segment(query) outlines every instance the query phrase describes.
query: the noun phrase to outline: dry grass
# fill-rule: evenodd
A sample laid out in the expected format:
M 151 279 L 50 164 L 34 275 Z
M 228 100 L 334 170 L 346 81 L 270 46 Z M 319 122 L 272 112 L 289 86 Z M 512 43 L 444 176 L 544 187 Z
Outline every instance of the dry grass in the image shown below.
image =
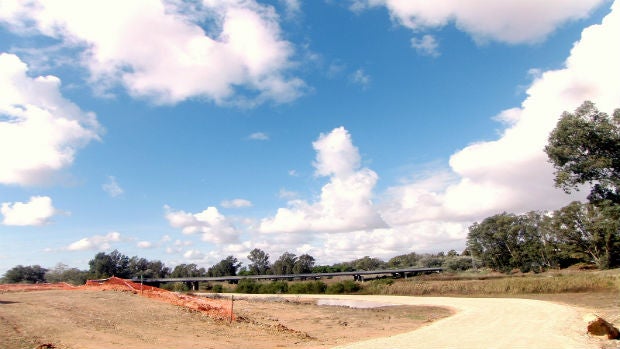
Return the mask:
M 494 274 L 487 275 L 481 274 L 442 275 L 401 280 L 379 288 L 378 293 L 390 295 L 411 295 L 422 296 L 426 295 L 441 296 L 473 296 L 477 297 L 507 295 L 546 294 L 600 292 L 620 291 L 620 269 L 605 271 L 573 271 L 551 272 L 540 274 L 524 274 L 507 276 Z

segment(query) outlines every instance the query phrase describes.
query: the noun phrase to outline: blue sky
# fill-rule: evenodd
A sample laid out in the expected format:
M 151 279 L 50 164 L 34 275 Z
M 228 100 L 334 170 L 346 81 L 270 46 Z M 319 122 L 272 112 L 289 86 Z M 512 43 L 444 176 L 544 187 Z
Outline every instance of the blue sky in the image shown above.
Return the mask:
M 560 114 L 592 99 L 606 113 L 620 106 L 619 6 L 612 1 L 419 1 L 373 0 L 327 1 L 94 1 L 90 2 L 1 0 L 0 9 L 0 274 L 18 264 L 52 266 L 60 262 L 83 269 L 96 252 L 117 249 L 125 254 L 161 260 L 168 264 L 195 263 L 207 267 L 232 254 L 243 261 L 252 248 L 262 248 L 275 258 L 284 252 L 309 253 L 323 264 L 369 256 L 388 258 L 402 253 L 463 250 L 468 226 L 495 213 L 554 209 L 584 197 L 583 191 L 568 195 L 553 187 L 553 170 L 541 149 Z

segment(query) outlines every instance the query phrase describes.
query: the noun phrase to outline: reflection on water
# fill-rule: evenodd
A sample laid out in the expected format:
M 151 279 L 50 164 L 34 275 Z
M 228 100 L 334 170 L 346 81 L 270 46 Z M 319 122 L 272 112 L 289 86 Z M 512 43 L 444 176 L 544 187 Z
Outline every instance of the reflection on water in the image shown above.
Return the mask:
M 317 299 L 317 305 L 322 306 L 341 306 L 353 308 L 365 309 L 382 307 L 391 306 L 395 306 L 394 304 L 365 301 L 350 300 L 332 299 Z

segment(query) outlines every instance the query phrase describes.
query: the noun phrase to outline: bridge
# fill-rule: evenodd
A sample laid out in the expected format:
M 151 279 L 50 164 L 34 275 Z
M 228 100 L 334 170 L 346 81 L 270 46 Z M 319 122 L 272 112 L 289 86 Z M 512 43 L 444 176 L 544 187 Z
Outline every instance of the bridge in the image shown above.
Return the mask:
M 395 278 L 406 278 L 410 276 L 414 276 L 420 274 L 439 273 L 444 269 L 440 268 L 405 268 L 403 269 L 373 270 L 369 271 L 364 270 L 345 272 L 317 273 L 295 274 L 273 275 L 254 275 L 232 276 L 208 277 L 193 277 L 171 278 L 146 278 L 142 279 L 133 277 L 132 281 L 137 282 L 141 282 L 152 285 L 158 285 L 162 283 L 177 282 L 182 282 L 191 284 L 196 289 L 199 282 L 222 282 L 237 283 L 243 279 L 266 280 L 286 280 L 290 281 L 295 280 L 304 280 L 313 279 L 315 280 L 327 277 L 353 276 L 354 280 L 363 282 L 365 278 L 372 275 L 379 276 L 390 275 Z

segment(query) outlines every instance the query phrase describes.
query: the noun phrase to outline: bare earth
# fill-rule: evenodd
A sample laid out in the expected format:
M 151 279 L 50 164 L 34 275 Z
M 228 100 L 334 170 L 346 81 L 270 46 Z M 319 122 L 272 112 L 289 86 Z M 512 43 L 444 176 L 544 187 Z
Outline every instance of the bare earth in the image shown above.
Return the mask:
M 293 296 L 267 296 L 269 301 L 261 301 L 245 295 L 235 301 L 235 312 L 241 320 L 231 323 L 213 320 L 198 312 L 140 297 L 127 292 L 101 291 L 42 291 L 0 293 L 0 348 L 33 348 L 42 343 L 52 343 L 57 348 L 239 348 L 325 348 L 329 347 L 348 348 L 599 348 L 602 344 L 601 340 L 587 336 L 582 318 L 589 310 L 568 305 L 531 299 L 426 297 L 305 295 L 301 298 Z M 341 307 L 316 306 L 315 301 L 320 298 L 358 300 L 401 305 L 371 309 L 353 309 Z
M 410 306 L 388 307 L 372 309 L 353 309 L 341 307 L 316 306 L 316 300 L 305 300 L 295 297 L 288 299 L 268 297 L 268 301 L 252 299 L 243 300 L 240 295 L 235 295 L 234 310 L 239 319 L 231 324 L 226 321 L 214 320 L 199 312 L 135 295 L 130 292 L 104 291 L 38 291 L 0 293 L 0 349 L 33 348 L 41 344 L 51 343 L 57 348 L 121 348 L 125 349 L 176 348 L 308 348 L 326 348 L 370 338 L 387 336 L 410 331 L 451 314 L 446 308 Z

